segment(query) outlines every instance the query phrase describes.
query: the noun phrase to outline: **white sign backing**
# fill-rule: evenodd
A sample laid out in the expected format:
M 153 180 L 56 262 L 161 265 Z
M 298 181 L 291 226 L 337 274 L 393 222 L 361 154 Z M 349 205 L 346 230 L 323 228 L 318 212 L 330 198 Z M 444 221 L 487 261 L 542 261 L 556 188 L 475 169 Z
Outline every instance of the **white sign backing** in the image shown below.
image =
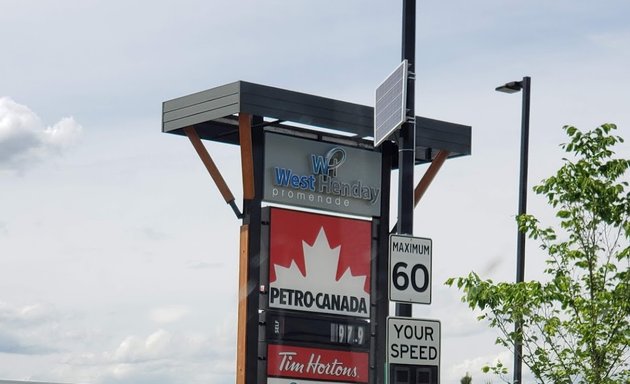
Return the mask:
M 410 303 L 427 304 L 431 303 L 432 280 L 431 276 L 432 248 L 432 240 L 427 238 L 423 238 L 401 235 L 390 235 L 389 246 L 389 300 L 394 301 Z
M 440 321 L 436 320 L 429 320 L 395 317 L 388 317 L 387 340 L 387 359 L 390 364 L 403 364 L 416 365 L 435 366 L 439 367 L 440 363 L 441 325 Z

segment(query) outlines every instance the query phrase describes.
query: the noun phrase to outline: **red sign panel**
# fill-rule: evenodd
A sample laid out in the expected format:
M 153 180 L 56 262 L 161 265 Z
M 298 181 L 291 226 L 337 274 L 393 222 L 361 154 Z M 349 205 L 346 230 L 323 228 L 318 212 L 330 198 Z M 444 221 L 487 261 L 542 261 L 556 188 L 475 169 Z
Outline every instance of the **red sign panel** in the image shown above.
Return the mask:
M 271 212 L 270 245 L 270 278 L 269 307 L 369 318 L 370 299 L 371 222 L 360 220 L 272 208 Z
M 268 376 L 299 378 L 315 380 L 326 380 L 340 382 L 368 383 L 369 361 L 367 352 L 353 352 L 281 345 L 268 344 L 267 371 Z

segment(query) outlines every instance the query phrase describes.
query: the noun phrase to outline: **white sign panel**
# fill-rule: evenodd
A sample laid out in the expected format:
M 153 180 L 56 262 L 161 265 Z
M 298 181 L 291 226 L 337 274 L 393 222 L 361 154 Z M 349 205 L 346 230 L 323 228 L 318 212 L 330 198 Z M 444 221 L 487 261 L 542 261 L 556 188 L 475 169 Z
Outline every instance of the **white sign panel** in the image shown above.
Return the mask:
M 389 300 L 394 301 L 410 303 L 431 304 L 431 282 L 432 240 L 427 238 L 423 238 L 400 235 L 390 235 L 389 248 Z
M 439 321 L 435 320 L 428 320 L 394 317 L 388 317 L 387 341 L 387 359 L 390 364 L 405 364 L 414 365 L 435 366 L 439 367 L 440 363 L 440 357 L 441 325 Z

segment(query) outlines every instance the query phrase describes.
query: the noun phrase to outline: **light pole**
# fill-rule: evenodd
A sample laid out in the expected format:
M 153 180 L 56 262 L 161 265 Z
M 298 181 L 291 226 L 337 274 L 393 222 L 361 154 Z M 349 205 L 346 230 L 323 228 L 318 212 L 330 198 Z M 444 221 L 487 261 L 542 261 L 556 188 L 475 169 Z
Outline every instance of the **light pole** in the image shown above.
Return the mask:
M 399 193 L 397 234 L 413 235 L 414 188 L 415 142 L 416 131 L 415 120 L 415 76 L 410 76 L 407 80 L 407 99 L 406 104 L 408 116 L 412 116 L 413 120 L 404 123 L 401 128 L 399 138 Z M 415 63 L 416 4 L 416 0 L 403 0 L 402 60 L 408 60 L 409 72 L 416 72 Z M 396 316 L 412 317 L 412 305 L 405 303 L 396 303 L 395 308 Z
M 518 215 L 526 214 L 527 194 L 528 150 L 529 146 L 529 128 L 530 106 L 530 91 L 531 81 L 530 77 L 526 76 L 520 81 L 516 81 L 510 82 L 496 88 L 496 91 L 507 93 L 516 93 L 523 89 L 522 104 L 521 127 L 520 173 L 519 182 L 519 192 Z M 520 384 L 522 376 L 522 318 L 518 318 L 515 323 L 515 332 L 517 336 L 514 353 L 514 367 L 513 384 Z M 517 254 L 516 283 L 524 282 L 525 254 L 525 233 L 520 231 L 517 224 Z

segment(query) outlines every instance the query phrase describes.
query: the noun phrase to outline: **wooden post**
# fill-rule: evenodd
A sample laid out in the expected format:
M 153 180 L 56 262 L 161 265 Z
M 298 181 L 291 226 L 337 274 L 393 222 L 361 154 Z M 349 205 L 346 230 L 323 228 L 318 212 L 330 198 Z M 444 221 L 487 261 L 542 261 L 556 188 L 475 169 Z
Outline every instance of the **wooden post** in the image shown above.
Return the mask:
M 235 198 L 226 183 L 216 165 L 209 154 L 196 131 L 194 127 L 187 127 L 183 129 L 212 178 L 224 199 L 228 203 L 233 202 Z
M 239 113 L 239 137 L 241 158 L 243 189 L 243 197 L 245 200 L 249 200 L 253 199 L 255 195 L 254 180 L 253 152 L 252 141 L 252 119 L 251 115 L 244 113 Z
M 450 152 L 444 150 L 440 150 L 433 161 L 431 163 L 429 167 L 416 187 L 414 191 L 414 208 L 418 204 L 420 200 L 432 182 L 434 178 L 448 157 Z
M 240 231 L 239 271 L 238 307 L 237 332 L 237 355 L 236 384 L 246 384 L 246 358 L 247 320 L 248 276 L 249 236 L 249 225 L 246 224 L 241 226 Z

